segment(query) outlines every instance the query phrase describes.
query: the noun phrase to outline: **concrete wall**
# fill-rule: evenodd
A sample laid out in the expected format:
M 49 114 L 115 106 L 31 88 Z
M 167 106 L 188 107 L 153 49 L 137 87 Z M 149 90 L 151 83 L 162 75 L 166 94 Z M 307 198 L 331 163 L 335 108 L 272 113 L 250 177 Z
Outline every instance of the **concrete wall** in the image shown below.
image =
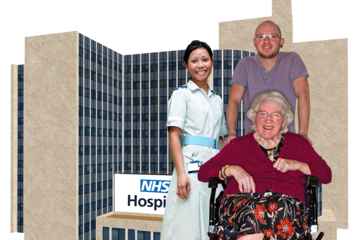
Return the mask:
M 308 80 L 310 87 L 311 111 L 309 133 L 309 137 L 314 142 L 313 146 L 318 153 L 324 158 L 332 169 L 333 173 L 333 180 L 331 184 L 327 185 L 323 185 L 323 208 L 324 216 L 319 219 L 320 230 L 325 231 L 325 238 L 329 240 L 336 239 L 336 228 L 348 228 L 348 73 L 348 48 L 347 39 L 297 43 L 292 43 L 292 26 L 291 1 L 285 0 L 273 0 L 273 16 L 263 18 L 226 22 L 219 23 L 219 49 L 232 49 L 256 52 L 255 48 L 252 41 L 256 27 L 263 21 L 268 20 L 272 20 L 280 26 L 285 43 L 281 51 L 294 51 L 299 53 L 307 68 L 310 75 Z
M 10 230 L 12 233 L 17 231 L 17 165 L 18 167 L 17 160 L 17 137 L 18 139 L 17 132 L 17 119 L 18 103 L 17 105 L 18 97 L 17 99 L 18 93 L 18 82 L 17 65 L 11 65 L 11 201 L 10 214 L 11 218 L 10 223 Z
M 78 239 L 78 233 L 78 103 L 78 32 L 73 32 L 31 37 L 27 37 L 25 41 L 25 88 L 24 95 L 25 99 L 24 110 L 24 167 L 25 171 L 24 176 L 24 225 L 25 240 L 58 239 Z

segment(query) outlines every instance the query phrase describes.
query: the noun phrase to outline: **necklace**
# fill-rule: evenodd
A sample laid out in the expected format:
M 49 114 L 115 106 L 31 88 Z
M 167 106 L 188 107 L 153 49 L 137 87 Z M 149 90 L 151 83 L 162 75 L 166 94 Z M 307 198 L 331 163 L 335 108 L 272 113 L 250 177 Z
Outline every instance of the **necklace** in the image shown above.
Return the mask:
M 274 154 L 277 148 L 279 143 L 277 143 L 277 139 L 271 139 L 274 141 L 275 147 L 273 148 L 266 148 L 264 140 L 257 132 L 258 138 L 259 136 L 259 141 L 263 142 L 261 144 L 266 151 L 269 159 L 272 161 L 274 161 Z M 282 137 L 278 138 L 278 139 L 282 139 L 280 138 Z

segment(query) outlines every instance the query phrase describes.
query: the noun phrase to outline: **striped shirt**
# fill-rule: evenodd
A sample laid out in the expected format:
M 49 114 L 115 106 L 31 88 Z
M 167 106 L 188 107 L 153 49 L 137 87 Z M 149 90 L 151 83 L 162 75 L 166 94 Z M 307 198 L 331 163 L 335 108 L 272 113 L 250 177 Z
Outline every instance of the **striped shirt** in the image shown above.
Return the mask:
M 305 75 L 308 77 L 309 75 L 305 66 L 299 55 L 294 52 L 280 52 L 278 61 L 271 71 L 269 72 L 262 66 L 257 55 L 256 56 L 248 57 L 241 59 L 237 65 L 232 78 L 231 84 L 238 84 L 245 87 L 244 101 L 245 107 L 245 112 L 248 111 L 255 97 L 259 94 L 266 91 L 278 91 L 283 94 L 289 103 L 294 114 L 295 114 L 296 96 L 293 87 L 293 81 Z M 252 132 L 250 127 L 251 123 L 247 117 L 245 120 L 245 134 Z M 288 126 L 290 132 L 295 132 L 295 126 L 294 121 Z

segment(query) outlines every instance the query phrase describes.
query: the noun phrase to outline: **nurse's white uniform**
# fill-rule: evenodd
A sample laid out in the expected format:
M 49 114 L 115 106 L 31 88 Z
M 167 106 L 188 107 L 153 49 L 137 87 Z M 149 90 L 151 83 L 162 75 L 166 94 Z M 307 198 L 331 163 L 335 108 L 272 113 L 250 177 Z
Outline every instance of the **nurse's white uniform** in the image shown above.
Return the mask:
M 174 240 L 178 239 L 201 240 L 208 240 L 207 231 L 209 220 L 209 212 L 210 190 L 207 183 L 198 182 L 197 173 L 188 173 L 187 164 L 192 160 L 199 160 L 205 162 L 217 154 L 220 150 L 206 146 L 192 145 L 182 146 L 184 167 L 185 171 L 189 177 L 191 186 L 191 191 L 187 200 L 180 199 L 176 194 L 178 176 L 175 168 L 174 169 L 169 189 L 163 222 L 161 236 L 161 240 Z M 219 136 L 223 136 L 227 134 L 226 124 L 223 112 L 223 106 L 221 98 L 209 87 L 208 94 L 202 89 L 197 86 L 194 82 L 190 80 L 187 85 L 182 86 L 173 91 L 169 104 L 167 127 L 175 126 L 181 128 L 183 136 L 200 136 L 218 140 Z

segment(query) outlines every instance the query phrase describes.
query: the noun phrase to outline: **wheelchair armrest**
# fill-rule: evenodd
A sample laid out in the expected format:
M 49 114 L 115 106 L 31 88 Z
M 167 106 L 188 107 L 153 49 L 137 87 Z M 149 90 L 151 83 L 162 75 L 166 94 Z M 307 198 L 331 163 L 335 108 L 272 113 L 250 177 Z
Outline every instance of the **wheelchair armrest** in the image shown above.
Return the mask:
M 320 184 L 319 181 L 318 177 L 312 176 L 313 177 L 308 177 L 310 178 L 309 181 L 309 186 L 312 187 L 319 187 Z
M 208 187 L 211 188 L 217 188 L 219 183 L 225 182 L 224 181 L 219 179 L 215 177 L 211 177 L 209 180 Z

